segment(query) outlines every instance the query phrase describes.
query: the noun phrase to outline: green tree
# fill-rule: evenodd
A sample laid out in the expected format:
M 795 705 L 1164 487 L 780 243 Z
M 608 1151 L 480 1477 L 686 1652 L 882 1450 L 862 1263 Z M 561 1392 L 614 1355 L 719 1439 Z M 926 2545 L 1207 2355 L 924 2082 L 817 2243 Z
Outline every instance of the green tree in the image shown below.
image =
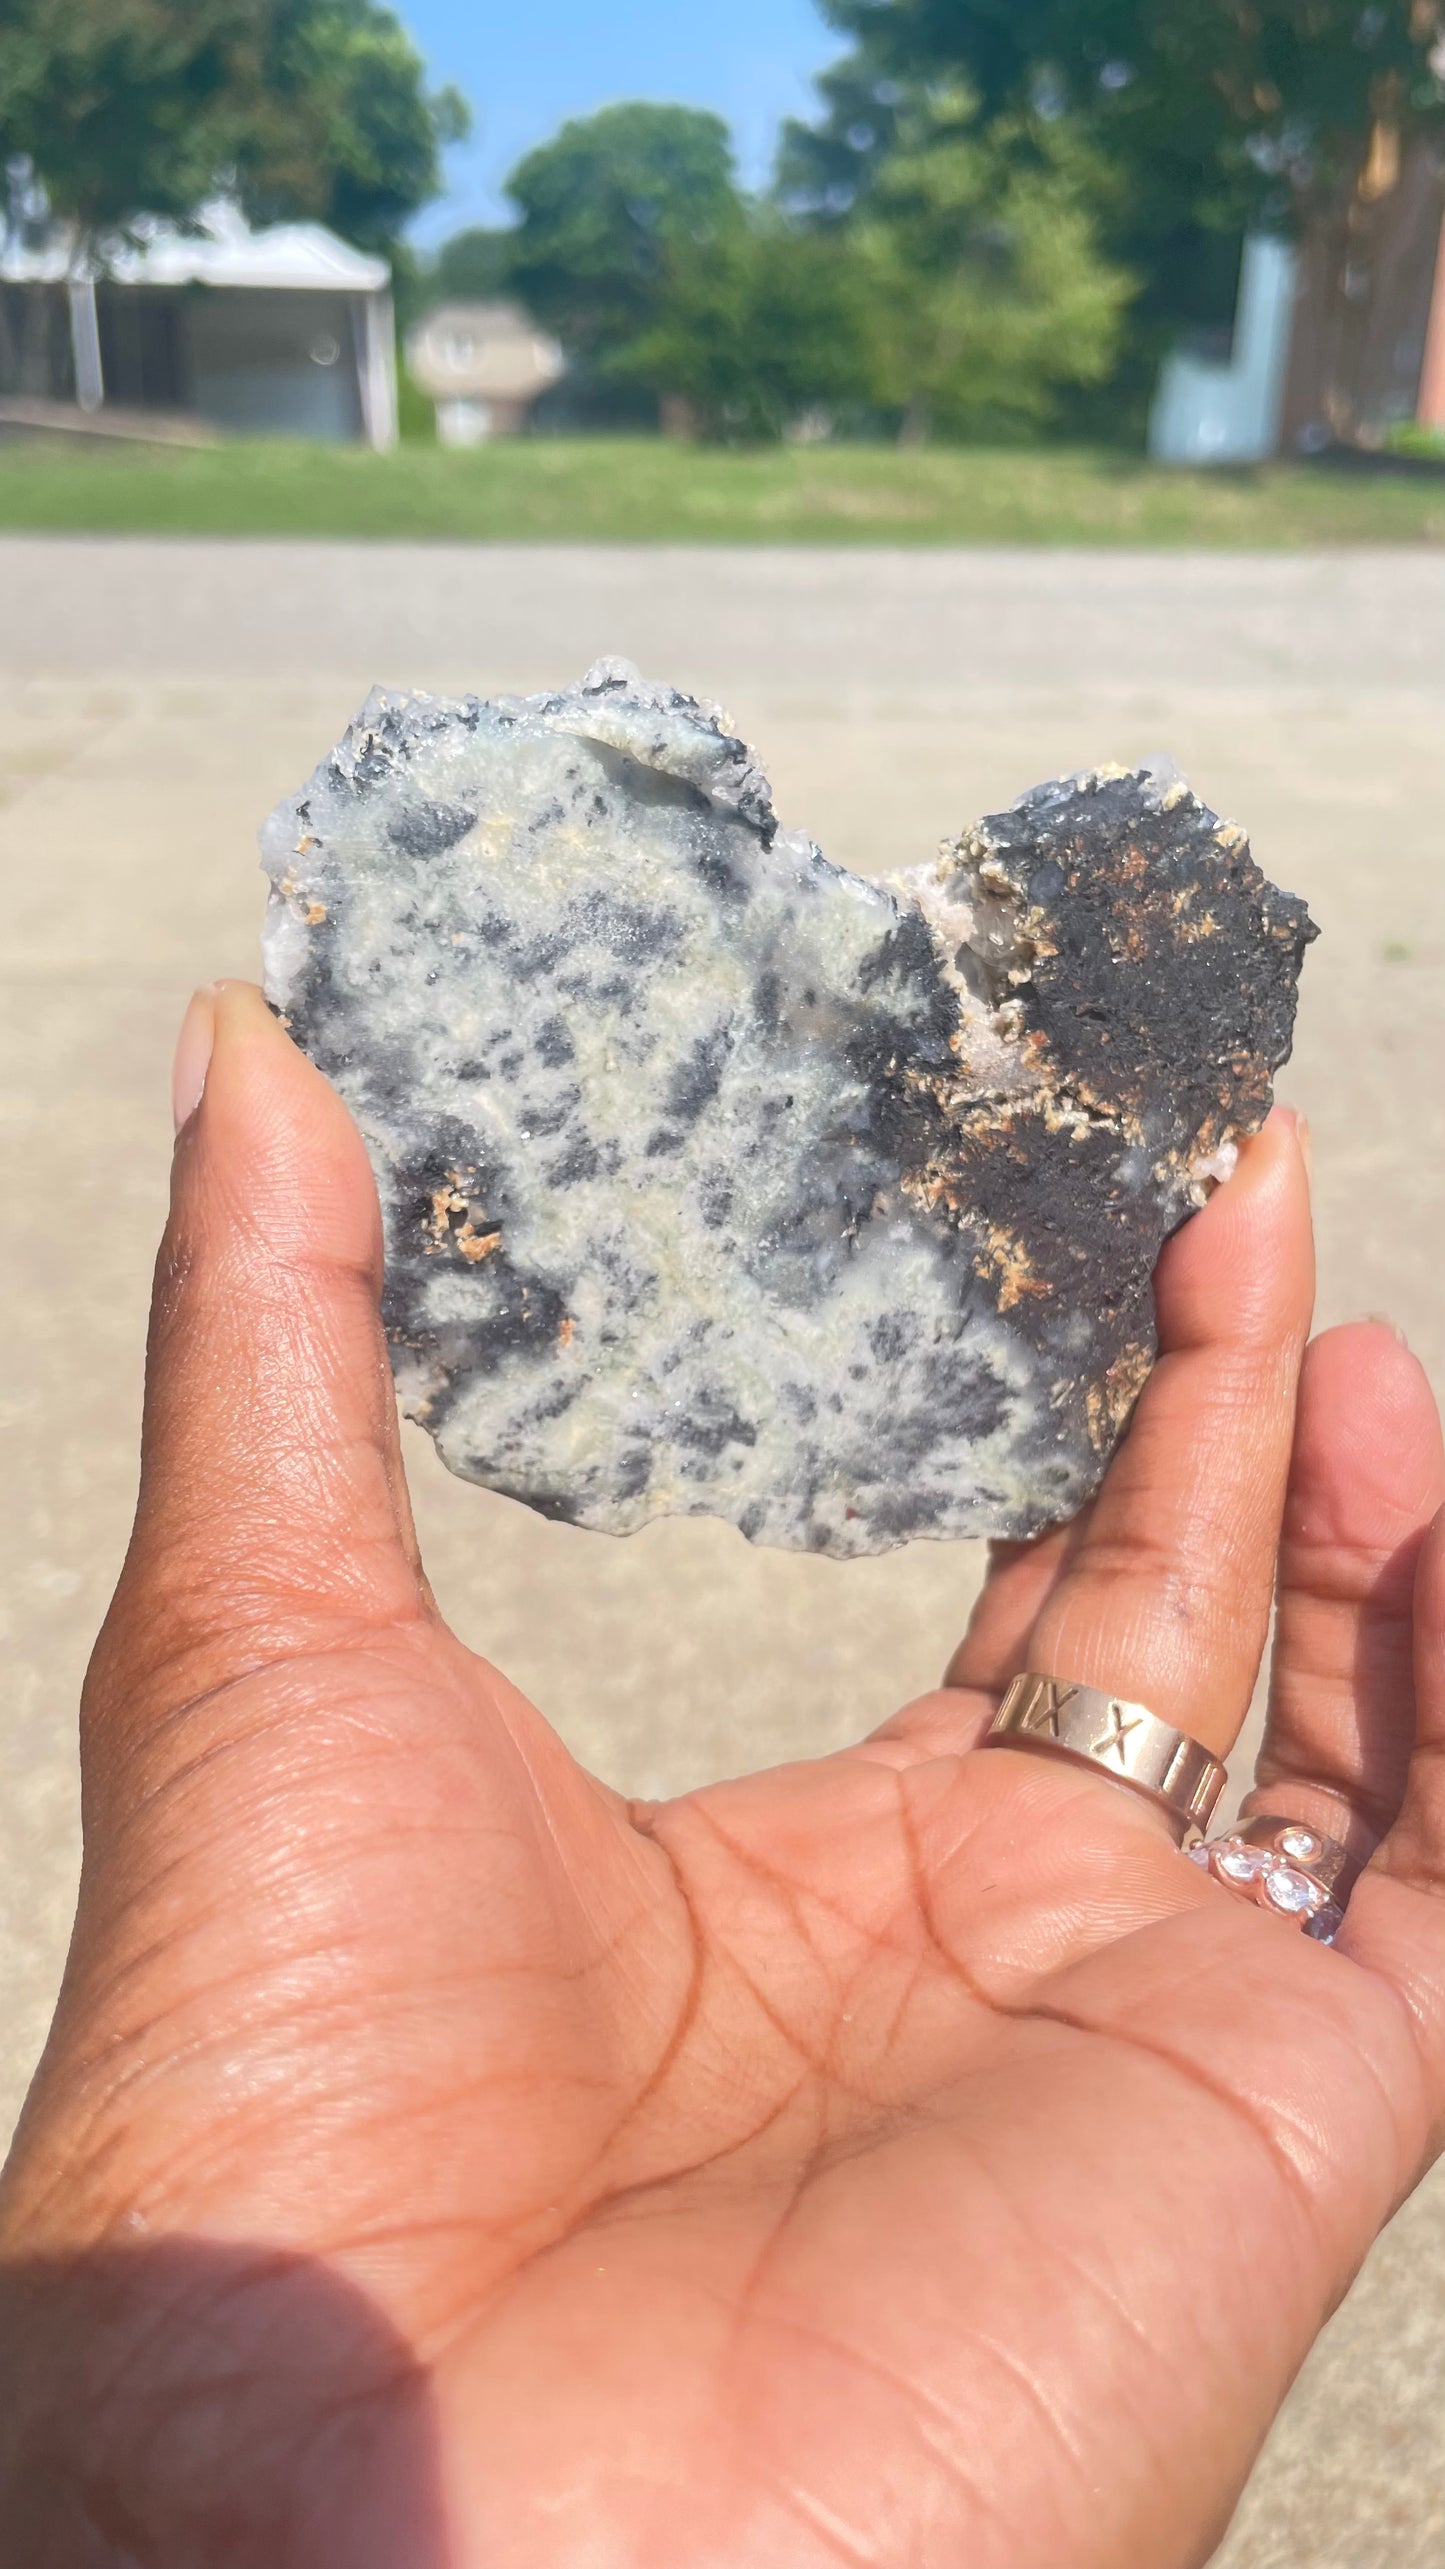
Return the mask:
M 1187 136 L 1196 148 L 1196 184 L 1201 193 L 1283 177 L 1305 192 L 1354 173 L 1377 118 L 1437 125 L 1445 112 L 1445 7 L 1440 0 L 820 0 L 827 18 L 857 40 L 851 76 L 871 101 L 898 84 L 947 74 L 967 78 L 988 120 L 1040 100 L 1089 115 L 1100 130 L 1139 140 L 1148 124 L 1171 155 Z M 829 122 L 832 148 L 849 142 L 834 113 Z M 854 158 L 867 151 L 860 132 Z
M 511 229 L 472 227 L 452 236 L 440 246 L 430 266 L 427 281 L 429 301 L 457 299 L 488 300 L 510 293 L 516 237 Z
M 266 0 L 257 9 L 265 34 L 257 83 L 249 100 L 235 158 L 244 195 L 262 217 L 311 214 L 362 246 L 387 247 L 414 213 L 441 189 L 441 151 L 468 132 L 468 110 L 456 90 L 427 93 L 421 59 L 395 15 L 377 0 Z
M 871 282 L 876 397 L 902 415 L 906 435 L 995 433 L 1040 426 L 1052 418 L 1061 389 L 1104 382 L 1115 363 L 1134 280 L 1102 253 L 1088 198 L 1089 162 L 1065 127 L 1031 136 L 1001 121 L 987 128 L 970 94 L 952 90 L 902 115 L 854 232 L 856 252 Z
M 1108 247 L 1145 276 L 1142 314 L 1181 320 L 1225 317 L 1233 296 L 1232 244 L 1251 220 L 1307 224 L 1357 184 L 1373 160 L 1386 166 L 1412 134 L 1445 122 L 1445 0 L 821 0 L 828 18 L 856 42 L 824 87 L 824 115 L 814 130 L 794 125 L 786 138 L 782 175 L 788 193 L 826 217 L 868 197 L 903 97 L 941 79 L 964 79 L 977 97 L 985 125 L 1068 120 L 1085 131 L 1116 184 L 1098 203 Z
M 656 327 L 635 343 L 629 363 L 645 382 L 692 405 L 704 434 L 716 440 L 776 438 L 800 413 L 866 400 L 870 390 L 870 318 L 866 278 L 850 246 L 792 230 L 774 214 L 743 208 L 713 239 L 676 248 L 669 257 Z
M 185 218 L 208 193 L 229 184 L 258 218 L 315 215 L 362 243 L 387 243 L 439 186 L 441 149 L 465 129 L 465 108 L 454 92 L 426 94 L 421 62 L 394 16 L 374 0 L 4 0 L 0 16 L 0 160 L 29 162 L 55 208 L 95 247 L 149 213 Z
M 243 0 L 6 0 L 0 16 L 0 161 L 31 163 L 55 209 L 92 238 L 121 229 L 140 212 L 185 216 L 235 154 L 237 93 L 255 84 L 254 10 Z
M 554 329 L 571 355 L 599 372 L 636 376 L 635 344 L 661 321 L 672 254 L 711 243 L 738 221 L 739 202 L 728 130 L 719 117 L 682 107 L 638 103 L 618 105 L 565 125 L 554 139 L 528 155 L 506 183 L 520 214 L 511 265 L 513 283 L 538 318 Z

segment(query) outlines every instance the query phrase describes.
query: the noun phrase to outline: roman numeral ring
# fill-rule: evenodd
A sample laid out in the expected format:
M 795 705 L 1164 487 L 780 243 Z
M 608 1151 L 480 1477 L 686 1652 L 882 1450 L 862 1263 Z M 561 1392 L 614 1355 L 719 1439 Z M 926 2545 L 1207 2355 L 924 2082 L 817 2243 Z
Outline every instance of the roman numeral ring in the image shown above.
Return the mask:
M 1225 1765 L 1198 1742 L 1159 1719 L 1144 1706 L 1080 1684 L 1034 1674 L 1020 1674 L 1009 1684 L 983 1745 L 1029 1749 L 1063 1756 L 1088 1766 L 1147 1799 L 1164 1812 L 1182 1848 L 1199 1845 L 1227 1780 Z

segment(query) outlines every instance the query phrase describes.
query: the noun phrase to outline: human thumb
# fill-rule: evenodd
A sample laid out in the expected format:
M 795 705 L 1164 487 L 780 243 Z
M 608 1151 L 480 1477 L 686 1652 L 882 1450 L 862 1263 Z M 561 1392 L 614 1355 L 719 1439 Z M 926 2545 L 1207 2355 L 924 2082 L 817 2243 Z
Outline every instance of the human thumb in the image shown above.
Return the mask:
M 425 1599 L 403 1476 L 388 1355 L 379 1316 L 382 1251 L 377 1195 L 361 1138 L 340 1098 L 291 1042 L 253 985 L 228 981 L 197 993 L 187 1013 L 176 1057 L 177 1133 L 170 1214 L 158 1261 L 149 1338 L 140 1495 L 131 1546 L 92 1674 L 92 1699 L 114 1670 L 129 1707 L 142 1718 L 265 1660 L 311 1644 L 321 1630 L 413 1618 Z

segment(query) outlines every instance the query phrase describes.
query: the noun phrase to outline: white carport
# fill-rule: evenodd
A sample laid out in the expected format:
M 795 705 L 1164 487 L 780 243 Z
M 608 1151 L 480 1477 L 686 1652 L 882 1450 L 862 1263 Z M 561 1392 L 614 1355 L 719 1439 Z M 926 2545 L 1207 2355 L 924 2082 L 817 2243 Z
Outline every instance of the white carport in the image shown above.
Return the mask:
M 137 409 L 186 410 L 222 429 L 363 441 L 378 449 L 390 448 L 397 436 L 395 340 L 388 264 L 362 253 L 317 223 L 286 224 L 253 231 L 234 205 L 222 202 L 203 208 L 192 229 L 149 220 L 96 271 L 76 261 L 73 244 L 59 228 L 35 245 L 12 241 L 0 250 L 0 286 L 66 300 L 68 348 L 57 358 L 55 331 L 30 334 L 51 379 L 25 381 L 22 359 L 11 359 L 9 393 L 68 396 L 88 414 L 112 399 Z M 69 381 L 53 380 L 62 363 Z

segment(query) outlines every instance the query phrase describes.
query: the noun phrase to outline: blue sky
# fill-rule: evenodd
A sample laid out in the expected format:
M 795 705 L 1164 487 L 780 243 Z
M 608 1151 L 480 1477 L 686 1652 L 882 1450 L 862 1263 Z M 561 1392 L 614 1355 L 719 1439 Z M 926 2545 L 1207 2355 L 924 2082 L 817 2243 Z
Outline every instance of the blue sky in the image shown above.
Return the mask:
M 501 182 L 525 151 L 550 135 L 564 119 L 621 99 L 673 100 L 714 109 L 732 126 L 745 181 L 758 185 L 768 176 L 779 126 L 789 114 L 809 114 L 814 104 L 811 77 L 846 48 L 811 0 L 393 0 L 427 62 L 433 82 L 453 81 L 472 102 L 474 139 L 449 156 L 450 193 L 422 216 L 415 236 L 427 244 L 466 224 L 509 219 Z

